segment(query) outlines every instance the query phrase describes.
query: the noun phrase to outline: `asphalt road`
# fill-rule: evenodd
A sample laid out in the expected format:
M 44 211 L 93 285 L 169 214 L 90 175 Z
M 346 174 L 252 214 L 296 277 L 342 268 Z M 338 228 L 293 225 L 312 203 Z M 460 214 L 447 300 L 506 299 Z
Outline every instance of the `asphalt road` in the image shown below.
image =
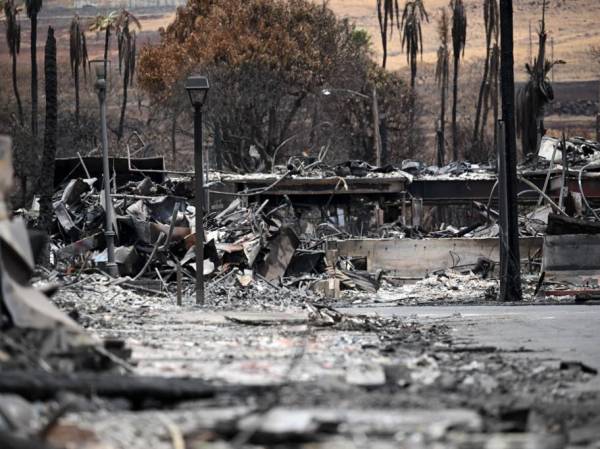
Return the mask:
M 600 306 L 569 305 L 491 306 L 471 306 L 397 307 L 378 307 L 349 309 L 356 313 L 376 313 L 382 315 L 414 316 L 420 319 L 430 319 L 441 320 L 451 326 L 454 337 L 460 340 L 465 339 L 473 344 L 492 345 L 504 350 L 514 350 L 525 348 L 536 352 L 526 354 L 548 359 L 582 362 L 600 371 Z M 600 388 L 600 375 L 586 386 L 595 389 Z

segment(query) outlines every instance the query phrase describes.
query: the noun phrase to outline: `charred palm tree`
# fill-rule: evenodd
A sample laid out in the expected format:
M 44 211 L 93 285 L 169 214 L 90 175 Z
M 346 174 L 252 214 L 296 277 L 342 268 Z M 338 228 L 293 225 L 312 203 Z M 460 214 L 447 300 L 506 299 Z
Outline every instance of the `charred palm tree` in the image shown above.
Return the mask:
M 398 27 L 399 25 L 399 11 L 398 0 L 377 0 L 377 8 L 379 27 L 382 41 L 383 55 L 382 67 L 385 68 L 387 60 L 387 52 L 388 30 L 391 38 L 395 22 Z
M 547 37 L 545 26 L 545 16 L 546 0 L 543 1 L 542 18 L 538 32 L 538 54 L 531 66 L 528 62 L 525 66 L 528 76 L 528 80 L 519 90 L 517 94 L 517 109 L 516 113 L 517 127 L 517 133 L 521 138 L 523 154 L 534 153 L 537 149 L 541 138 L 545 133 L 543 118 L 545 105 L 555 99 L 551 83 L 547 76 L 555 64 L 564 64 L 564 61 L 550 61 L 545 58 L 545 49 Z
M 488 117 L 490 109 L 491 108 L 493 112 L 493 145 L 489 150 L 488 157 L 494 157 L 497 147 L 497 128 L 499 109 L 499 81 L 500 59 L 500 51 L 498 43 L 497 41 L 492 48 L 490 56 L 490 63 L 489 74 L 490 80 L 489 87 L 486 91 L 483 103 L 483 112 L 480 127 L 480 141 L 483 141 L 485 128 L 488 121 Z
M 495 36 L 496 45 L 497 43 L 499 28 L 499 13 L 497 0 L 484 0 L 483 8 L 484 12 L 485 37 L 486 41 L 486 51 L 483 77 L 479 93 L 476 110 L 475 121 L 473 132 L 473 145 L 477 146 L 481 141 L 483 137 L 483 130 L 485 126 L 485 121 L 483 121 L 480 131 L 481 116 L 484 105 L 487 105 L 491 88 L 491 82 L 493 78 L 493 72 L 490 71 L 492 54 L 492 43 Z
M 31 23 L 31 106 L 32 110 L 31 119 L 31 127 L 33 136 L 37 136 L 38 132 L 37 116 L 38 106 L 37 77 L 37 17 L 42 7 L 42 0 L 25 0 L 26 11 Z
M 113 11 L 106 15 L 98 15 L 91 24 L 89 28 L 90 31 L 94 31 L 99 33 L 104 32 L 105 37 L 104 50 L 104 54 L 103 58 L 105 62 L 104 65 L 104 72 L 107 73 L 108 63 L 108 55 L 110 43 L 110 37 L 113 30 L 117 21 L 119 13 L 117 11 Z
M 87 68 L 88 56 L 86 43 L 85 32 L 81 26 L 79 16 L 75 15 L 71 22 L 70 31 L 70 62 L 71 74 L 74 80 L 75 90 L 75 113 L 77 126 L 79 125 L 80 111 L 80 87 L 79 78 L 80 68 L 83 68 L 84 79 L 87 80 Z
M 459 66 L 461 56 L 464 56 L 464 52 L 466 44 L 467 22 L 466 14 L 462 0 L 450 0 L 450 6 L 452 13 L 452 33 L 453 55 L 453 99 L 452 112 L 453 156 L 454 160 L 458 160 L 459 156 L 458 151 L 458 131 L 457 120 L 458 88 Z
M 437 53 L 437 61 L 435 74 L 436 80 L 440 89 L 440 112 L 439 121 L 437 129 L 437 163 L 440 167 L 444 165 L 445 161 L 445 122 L 447 95 L 449 84 L 449 50 L 448 46 L 449 38 L 449 19 L 445 8 L 443 8 L 438 23 L 438 33 L 440 41 L 440 46 Z
M 136 34 L 135 30 L 130 29 L 130 26 L 141 28 L 139 21 L 132 15 L 125 11 L 122 20 L 117 23 L 118 56 L 119 58 L 119 71 L 122 75 L 123 87 L 123 97 L 122 101 L 119 125 L 117 135 L 119 139 L 123 136 L 123 131 L 127 101 L 128 87 L 132 87 L 135 73 L 136 51 Z
M 411 77 L 411 87 L 414 91 L 417 72 L 417 63 L 418 55 L 423 53 L 423 44 L 421 24 L 424 19 L 428 23 L 429 19 L 422 0 L 411 0 L 407 2 L 403 13 L 400 26 L 402 34 L 402 48 L 406 51 L 407 61 L 410 67 Z
M 18 15 L 21 9 L 15 5 L 14 0 L 7 0 L 3 7 L 5 15 L 6 25 L 6 36 L 10 54 L 12 61 L 12 79 L 13 89 L 18 109 L 18 115 L 20 124 L 23 125 L 24 120 L 23 115 L 22 105 L 18 89 L 17 78 L 17 56 L 20 51 L 20 46 L 21 30 Z
M 53 28 L 49 26 L 46 40 L 44 69 L 45 71 L 45 86 L 46 110 L 44 136 L 44 147 L 42 157 L 41 174 L 38 189 L 40 196 L 40 219 L 39 226 L 41 230 L 49 231 L 53 213 L 52 206 L 52 197 L 54 178 L 54 169 L 56 153 L 57 139 L 57 74 L 56 51 L 56 42 Z

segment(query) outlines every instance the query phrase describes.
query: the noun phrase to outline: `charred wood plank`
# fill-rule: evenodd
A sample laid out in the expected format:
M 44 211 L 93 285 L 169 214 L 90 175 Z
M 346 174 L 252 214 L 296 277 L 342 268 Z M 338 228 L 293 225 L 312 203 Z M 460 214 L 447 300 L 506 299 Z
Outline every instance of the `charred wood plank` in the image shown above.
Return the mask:
M 134 402 L 141 402 L 147 400 L 154 400 L 167 403 L 172 403 L 185 400 L 212 398 L 220 394 L 234 394 L 258 392 L 266 388 L 259 386 L 237 386 L 215 385 L 200 379 L 188 378 L 176 378 L 133 376 L 105 373 L 76 373 L 67 375 L 50 373 L 39 371 L 10 371 L 0 373 L 0 393 L 12 393 L 17 394 L 29 400 L 42 400 L 52 398 L 60 392 L 70 392 L 83 395 L 93 395 L 103 397 L 113 397 L 126 398 Z

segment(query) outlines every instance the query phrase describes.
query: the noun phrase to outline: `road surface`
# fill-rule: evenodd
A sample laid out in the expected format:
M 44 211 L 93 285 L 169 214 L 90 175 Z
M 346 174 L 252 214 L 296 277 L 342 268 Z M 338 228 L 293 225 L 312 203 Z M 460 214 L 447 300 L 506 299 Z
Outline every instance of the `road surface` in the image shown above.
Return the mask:
M 466 338 L 473 343 L 484 345 L 492 345 L 504 350 L 515 350 L 522 348 L 535 351 L 537 355 L 543 358 L 570 361 L 580 361 L 600 371 L 600 307 L 581 305 L 534 305 L 512 306 L 424 306 L 376 307 L 341 309 L 355 313 L 376 313 L 382 315 L 415 316 L 421 319 L 431 319 L 442 320 L 451 327 L 453 336 L 458 339 Z M 600 375 L 586 385 L 592 388 L 600 388 Z

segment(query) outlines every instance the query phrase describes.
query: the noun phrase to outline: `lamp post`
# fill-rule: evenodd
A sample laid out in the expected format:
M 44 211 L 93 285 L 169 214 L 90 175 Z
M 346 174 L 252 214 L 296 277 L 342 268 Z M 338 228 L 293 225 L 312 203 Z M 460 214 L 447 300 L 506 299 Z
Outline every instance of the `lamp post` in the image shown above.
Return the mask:
M 380 130 L 380 122 L 378 102 L 376 89 L 375 86 L 371 97 L 362 93 L 350 89 L 336 88 L 326 88 L 321 91 L 322 95 L 328 96 L 335 92 L 345 93 L 358 96 L 372 102 L 372 123 L 374 135 L 374 143 L 376 160 L 376 164 L 379 168 L 382 163 L 382 142 Z
M 204 209 L 204 196 L 202 132 L 202 108 L 207 96 L 209 88 L 209 83 L 208 78 L 204 76 L 192 75 L 186 79 L 185 87 L 194 111 L 194 160 L 195 182 L 195 216 L 196 238 L 195 242 L 196 276 L 196 304 L 200 305 L 204 303 L 204 229 L 203 225 Z
M 115 262 L 115 252 L 114 241 L 115 233 L 113 227 L 113 209 L 110 188 L 110 175 L 108 151 L 108 140 L 107 129 L 106 106 L 107 74 L 107 69 L 109 61 L 103 59 L 90 61 L 90 66 L 93 66 L 96 79 L 95 85 L 100 105 L 101 133 L 102 148 L 105 213 L 106 222 L 105 225 L 105 238 L 107 250 L 107 257 L 106 270 L 109 275 L 114 277 L 118 276 L 118 268 Z

